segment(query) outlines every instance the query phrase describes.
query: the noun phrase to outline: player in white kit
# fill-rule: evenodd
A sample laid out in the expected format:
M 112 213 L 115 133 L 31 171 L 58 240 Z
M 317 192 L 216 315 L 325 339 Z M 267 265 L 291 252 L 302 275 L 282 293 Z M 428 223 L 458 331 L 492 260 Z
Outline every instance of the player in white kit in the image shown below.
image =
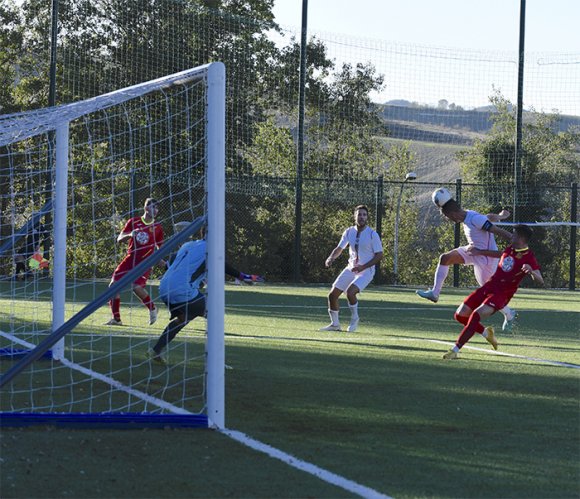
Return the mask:
M 476 280 L 480 286 L 486 283 L 496 271 L 499 259 L 471 254 L 471 249 L 473 248 L 497 251 L 497 246 L 494 234 L 510 242 L 512 237 L 511 233 L 492 224 L 510 217 L 510 213 L 504 210 L 498 214 L 483 215 L 475 211 L 462 209 L 446 190 L 441 190 L 445 192 L 438 201 L 443 215 L 453 222 L 463 224 L 464 233 L 469 244 L 465 246 L 459 247 L 441 255 L 435 274 L 434 284 L 433 288 L 425 291 L 419 290 L 415 292 L 421 297 L 436 303 L 439 298 L 443 284 L 448 274 L 450 265 L 459 264 L 473 266 Z M 504 316 L 503 331 L 512 330 L 516 317 L 516 312 L 507 306 L 500 311 Z
M 349 260 L 347 266 L 336 279 L 328 296 L 328 310 L 331 321 L 329 325 L 320 329 L 322 331 L 341 331 L 339 317 L 339 298 L 342 293 L 346 292 L 351 314 L 351 319 L 347 331 L 352 332 L 356 331 L 359 321 L 357 295 L 369 285 L 375 275 L 375 265 L 383 258 L 383 250 L 381 241 L 377 233 L 367 225 L 368 221 L 368 207 L 359 204 L 354 211 L 355 225 L 346 229 L 343 233 L 338 245 L 332 252 L 325 262 L 326 267 L 330 267 L 335 260 L 342 254 L 343 250 L 349 247 Z

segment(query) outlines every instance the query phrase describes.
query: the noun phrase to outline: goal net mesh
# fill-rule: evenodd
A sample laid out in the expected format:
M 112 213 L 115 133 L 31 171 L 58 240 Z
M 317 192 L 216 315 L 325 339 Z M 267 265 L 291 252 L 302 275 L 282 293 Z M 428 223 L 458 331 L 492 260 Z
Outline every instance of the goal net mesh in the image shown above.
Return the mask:
M 2 258 L 4 266 L 13 266 L 11 277 L 0 283 L 0 340 L 2 373 L 51 333 L 53 312 L 53 269 L 55 229 L 54 192 L 56 171 L 54 121 L 70 120 L 66 234 L 66 295 L 65 318 L 70 318 L 106 291 L 114 269 L 127 253 L 127 242 L 117 243 L 117 236 L 129 218 L 143 215 L 143 202 L 150 197 L 157 199 L 159 210 L 156 221 L 161 224 L 166 242 L 174 233 L 177 222 L 191 222 L 207 215 L 207 80 L 205 71 L 195 70 L 171 77 L 67 106 L 3 117 L 0 123 L 0 159 L 3 190 L 0 202 L 9 215 L 2 217 Z M 92 413 L 203 413 L 206 405 L 206 320 L 197 319 L 184 329 L 170 345 L 166 367 L 151 362 L 145 355 L 169 322 L 169 313 L 157 294 L 157 282 L 164 270 L 154 266 L 146 290 L 157 305 L 159 319 L 151 326 L 149 309 L 127 287 L 121 291 L 121 314 L 123 326 L 106 325 L 112 314 L 107 305 L 98 309 L 64 337 L 64 360 L 54 360 L 49 353 L 22 372 L 1 394 L 0 411 L 7 412 Z

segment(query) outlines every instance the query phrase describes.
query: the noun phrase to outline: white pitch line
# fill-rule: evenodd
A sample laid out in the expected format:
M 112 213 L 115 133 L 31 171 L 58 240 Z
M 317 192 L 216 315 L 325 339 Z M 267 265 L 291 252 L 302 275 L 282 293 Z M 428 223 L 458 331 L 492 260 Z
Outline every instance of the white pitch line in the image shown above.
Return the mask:
M 514 358 L 553 365 L 561 367 L 576 369 L 580 369 L 580 365 L 558 361 L 520 355 L 474 347 L 466 345 L 462 348 L 478 351 L 483 353 Z M 312 337 L 306 338 L 297 337 L 293 338 L 270 336 L 272 335 L 256 336 L 255 335 L 249 336 L 240 335 L 238 336 L 229 336 L 229 339 L 238 340 L 270 339 L 283 341 L 288 340 L 312 340 Z M 427 342 L 449 346 L 453 346 L 455 343 L 446 341 L 423 338 L 403 337 L 390 338 L 388 337 L 381 337 L 381 339 L 396 341 L 421 342 Z M 359 346 L 364 347 L 373 347 L 373 345 L 368 345 L 360 342 Z M 320 339 L 321 342 L 326 342 L 326 339 Z M 228 337 L 227 331 L 225 336 Z
M 318 309 L 328 310 L 328 306 L 322 306 L 315 305 L 311 306 L 297 305 L 282 305 L 262 304 L 258 305 L 250 304 L 230 304 L 226 303 L 226 309 L 229 308 L 281 308 Z M 439 310 L 448 312 L 452 308 L 436 307 L 392 307 L 388 306 L 382 307 L 366 307 L 365 305 L 364 310 L 399 310 L 420 311 L 418 310 L 435 311 Z M 457 307 L 453 307 L 454 310 Z
M 279 460 L 292 467 L 312 475 L 328 483 L 336 486 L 366 499 L 391 499 L 390 497 L 375 490 L 365 486 L 295 457 L 278 449 L 254 439 L 243 433 L 235 430 L 223 429 L 221 433 L 244 445 L 257 451 L 265 454 L 272 458 Z
M 500 351 L 491 350 L 465 345 L 463 348 L 494 355 L 521 359 L 541 363 L 551 364 L 557 366 L 575 369 L 580 369 L 580 365 L 558 361 L 525 356 L 524 355 L 512 354 Z M 452 346 L 456 343 L 439 340 L 427 339 L 420 340 L 418 339 L 409 338 L 408 341 L 423 341 L 450 346 Z

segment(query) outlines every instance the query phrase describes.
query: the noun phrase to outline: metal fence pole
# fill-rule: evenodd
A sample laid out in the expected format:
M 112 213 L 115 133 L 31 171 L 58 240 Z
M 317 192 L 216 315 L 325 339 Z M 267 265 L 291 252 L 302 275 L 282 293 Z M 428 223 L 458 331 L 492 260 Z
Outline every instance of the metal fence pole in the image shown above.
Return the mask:
M 383 201 L 384 185 L 384 175 L 378 175 L 376 183 L 375 213 L 376 219 L 376 231 L 380 239 L 382 239 L 382 223 L 384 207 Z M 376 266 L 376 273 L 377 277 L 376 282 L 381 282 L 381 276 L 380 261 Z
M 513 218 L 514 222 L 518 220 L 517 206 L 519 201 L 519 191 L 521 187 L 522 179 L 521 161 L 522 155 L 522 126 L 523 104 L 525 54 L 524 50 L 525 42 L 525 28 L 526 6 L 526 0 L 520 0 L 520 13 L 519 48 L 517 93 L 516 124 L 516 135 L 514 165 L 514 179 Z
M 576 282 L 576 262 L 577 240 L 577 226 L 570 226 L 570 266 L 569 289 L 573 291 L 576 289 L 575 280 Z M 570 220 L 574 223 L 578 223 L 577 203 L 578 205 L 578 183 L 574 181 L 571 185 L 571 215 Z
M 461 201 L 462 193 L 462 179 L 458 178 L 456 181 L 456 190 L 455 197 L 457 202 L 461 207 L 462 199 Z M 460 246 L 461 224 L 457 223 L 454 226 L 454 247 L 456 248 Z M 459 287 L 459 273 L 460 267 L 456 263 L 453 267 L 453 287 Z
M 306 70 L 307 24 L 308 0 L 303 0 L 302 9 L 301 43 L 300 60 L 299 93 L 297 152 L 297 163 L 295 193 L 295 228 L 294 251 L 294 261 L 293 278 L 295 282 L 300 281 L 301 275 L 301 240 L 302 218 L 302 198 L 303 178 L 304 156 L 304 127 Z

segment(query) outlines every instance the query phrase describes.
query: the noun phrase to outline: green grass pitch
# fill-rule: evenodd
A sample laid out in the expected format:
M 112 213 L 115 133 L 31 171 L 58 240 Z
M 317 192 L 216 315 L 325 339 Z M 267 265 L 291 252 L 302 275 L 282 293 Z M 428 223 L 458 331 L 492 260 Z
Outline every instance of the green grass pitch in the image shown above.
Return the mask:
M 453 342 L 461 328 L 451 317 L 468 290 L 447 290 L 437 306 L 419 300 L 411 289 L 374 287 L 362 295 L 360 305 L 361 324 L 356 334 L 317 332 L 327 321 L 324 287 L 227 287 L 226 343 L 227 363 L 234 368 L 227 371 L 227 426 L 338 474 L 396 498 L 435 497 L 577 497 L 580 483 L 580 371 L 525 359 L 493 355 L 482 337 L 475 337 L 470 344 L 483 350 L 465 350 L 459 361 L 445 362 L 440 358 L 448 347 L 430 340 Z M 40 428 L 2 431 L 0 447 L 0 489 L 3 497 L 345 497 L 351 494 L 246 448 L 217 433 L 203 430 L 73 431 Z M 511 303 L 521 315 L 517 334 L 498 334 L 501 352 L 580 365 L 580 299 L 577 293 L 523 289 Z M 154 327 L 146 327 L 146 309 L 134 306 L 130 319 L 139 331 L 160 333 L 168 317 L 164 309 Z M 177 338 L 174 349 L 189 341 L 201 347 L 203 322 L 189 324 L 188 334 Z M 105 307 L 96 314 L 95 323 L 104 322 L 109 312 Z M 348 321 L 348 309 L 342 300 L 344 326 Z M 489 321 L 500 329 L 500 316 Z

